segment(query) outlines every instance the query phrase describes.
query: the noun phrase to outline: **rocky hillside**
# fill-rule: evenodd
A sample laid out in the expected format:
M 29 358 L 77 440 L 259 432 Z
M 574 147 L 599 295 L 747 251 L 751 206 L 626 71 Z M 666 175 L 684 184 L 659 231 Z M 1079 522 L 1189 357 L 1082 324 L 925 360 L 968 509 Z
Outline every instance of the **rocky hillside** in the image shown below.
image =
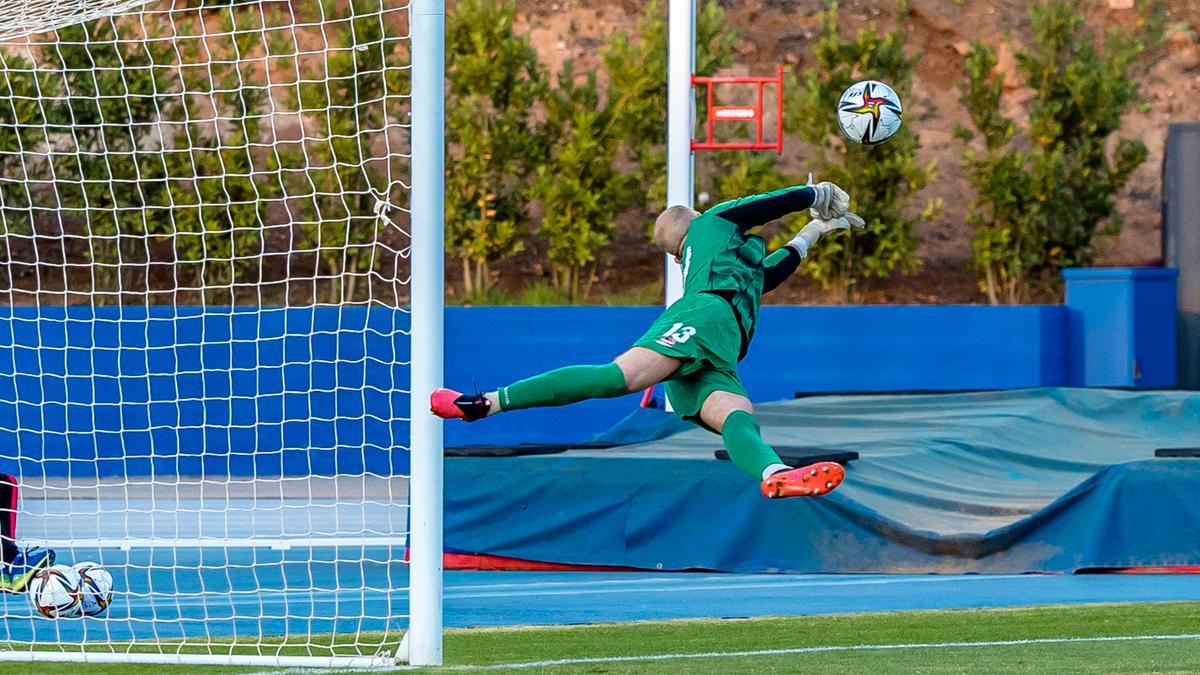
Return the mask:
M 922 53 L 915 76 L 913 100 L 906 101 L 907 123 L 920 135 L 924 159 L 938 159 L 941 178 L 927 191 L 946 200 L 940 221 L 921 230 L 919 255 L 926 261 L 926 273 L 894 283 L 870 299 L 885 301 L 978 301 L 971 276 L 962 270 L 970 257 L 970 232 L 963 219 L 971 194 L 962 166 L 963 143 L 952 136 L 955 125 L 968 119 L 957 98 L 968 41 L 979 38 L 999 48 L 1001 70 L 1013 72 L 1016 64 L 1006 36 L 1025 36 L 1030 28 L 1025 2 L 1014 0 L 912 0 L 908 13 L 898 17 L 894 0 L 842 0 L 841 11 L 844 31 L 890 28 L 900 21 L 907 23 L 911 48 Z M 1151 153 L 1118 200 L 1126 225 L 1119 237 L 1107 245 L 1101 259 L 1104 264 L 1125 265 L 1153 264 L 1160 256 L 1159 218 L 1162 153 L 1168 123 L 1200 120 L 1200 112 L 1191 104 L 1200 89 L 1200 47 L 1195 36 L 1200 29 L 1200 4 L 1191 0 L 1168 0 L 1167 41 L 1161 49 L 1146 54 L 1137 72 L 1145 106 L 1128 115 L 1124 133 L 1142 139 Z M 597 49 L 613 31 L 630 28 L 644 5 L 639 2 L 612 0 L 541 2 L 525 0 L 518 4 L 518 29 L 529 34 L 542 59 L 555 71 L 566 57 L 585 67 L 600 67 Z M 722 3 L 742 36 L 736 47 L 741 72 L 768 72 L 778 62 L 800 70 L 806 68 L 811 41 L 816 38 L 820 0 L 727 0 Z M 1130 0 L 1085 0 L 1089 20 L 1099 33 L 1110 28 L 1126 29 L 1137 19 Z M 1006 96 L 1015 112 L 1029 95 L 1013 77 Z M 805 160 L 793 141 L 785 157 L 787 167 L 801 172 Z M 653 275 L 654 257 L 643 266 Z M 636 246 L 636 236 L 623 237 L 627 244 Z M 642 225 L 632 222 L 633 233 Z

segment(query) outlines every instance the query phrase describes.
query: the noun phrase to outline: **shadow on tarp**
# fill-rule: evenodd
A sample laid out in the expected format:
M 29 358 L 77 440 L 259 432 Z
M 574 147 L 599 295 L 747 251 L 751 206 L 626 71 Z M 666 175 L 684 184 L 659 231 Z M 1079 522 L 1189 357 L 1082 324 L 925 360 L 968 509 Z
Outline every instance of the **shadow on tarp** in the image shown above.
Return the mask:
M 1200 393 L 1054 389 L 916 396 L 817 397 L 759 406 L 766 441 L 776 445 L 808 445 L 860 453 L 842 488 L 827 498 L 766 501 L 758 493 L 758 486 L 729 463 L 713 459 L 721 439 L 697 428 L 648 443 L 538 457 L 447 459 L 445 545 L 455 552 L 555 563 L 660 570 L 700 569 L 737 572 L 1013 573 L 1200 564 L 1200 459 L 1154 459 L 1155 448 L 1200 446 Z

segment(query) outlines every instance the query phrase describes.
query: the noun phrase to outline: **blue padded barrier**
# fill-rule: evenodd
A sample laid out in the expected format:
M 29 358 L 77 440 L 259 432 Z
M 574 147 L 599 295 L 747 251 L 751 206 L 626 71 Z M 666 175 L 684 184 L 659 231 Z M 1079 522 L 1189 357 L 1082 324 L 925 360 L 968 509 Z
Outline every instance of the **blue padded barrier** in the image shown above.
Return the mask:
M 711 458 L 721 439 L 698 429 L 651 443 L 561 456 L 499 459 L 457 458 L 447 460 L 446 477 L 457 488 L 447 493 L 445 545 L 457 551 L 551 562 L 672 570 L 703 569 L 735 572 L 1067 572 L 1088 568 L 1200 564 L 1200 459 L 1152 459 L 1155 448 L 1200 446 L 1200 393 L 1125 392 L 1073 389 L 909 396 L 817 397 L 759 406 L 765 441 L 778 445 L 805 445 L 860 452 L 840 490 L 822 499 L 764 500 L 756 483 L 730 464 Z

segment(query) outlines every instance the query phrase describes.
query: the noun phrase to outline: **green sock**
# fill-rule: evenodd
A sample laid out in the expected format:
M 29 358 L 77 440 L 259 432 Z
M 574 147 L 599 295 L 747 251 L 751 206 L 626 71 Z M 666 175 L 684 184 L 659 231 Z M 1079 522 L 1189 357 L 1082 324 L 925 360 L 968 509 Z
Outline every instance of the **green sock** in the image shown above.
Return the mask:
M 564 367 L 521 380 L 498 390 L 500 410 L 506 411 L 537 407 L 561 406 L 593 398 L 611 398 L 629 393 L 621 369 L 614 363 L 599 365 L 584 365 Z
M 736 410 L 726 417 L 722 431 L 723 442 L 732 460 L 737 467 L 757 480 L 762 480 L 764 469 L 773 464 L 782 464 L 782 460 L 769 445 L 765 444 L 761 437 L 759 424 L 754 416 L 743 410 Z

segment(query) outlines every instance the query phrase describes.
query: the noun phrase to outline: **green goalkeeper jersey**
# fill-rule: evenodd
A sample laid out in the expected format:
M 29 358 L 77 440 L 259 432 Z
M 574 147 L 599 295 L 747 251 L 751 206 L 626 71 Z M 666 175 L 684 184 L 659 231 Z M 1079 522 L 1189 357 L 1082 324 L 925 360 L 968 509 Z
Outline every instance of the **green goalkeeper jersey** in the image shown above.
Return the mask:
M 742 336 L 742 343 L 739 359 L 744 356 L 755 331 L 762 294 L 778 285 L 799 264 L 799 254 L 787 246 L 767 257 L 765 241 L 760 237 L 746 232 L 751 229 L 793 212 L 809 208 L 813 204 L 814 191 L 808 186 L 797 186 L 720 203 L 693 219 L 685 239 L 681 260 L 684 283 L 684 295 L 711 293 L 725 298 L 731 305 Z

